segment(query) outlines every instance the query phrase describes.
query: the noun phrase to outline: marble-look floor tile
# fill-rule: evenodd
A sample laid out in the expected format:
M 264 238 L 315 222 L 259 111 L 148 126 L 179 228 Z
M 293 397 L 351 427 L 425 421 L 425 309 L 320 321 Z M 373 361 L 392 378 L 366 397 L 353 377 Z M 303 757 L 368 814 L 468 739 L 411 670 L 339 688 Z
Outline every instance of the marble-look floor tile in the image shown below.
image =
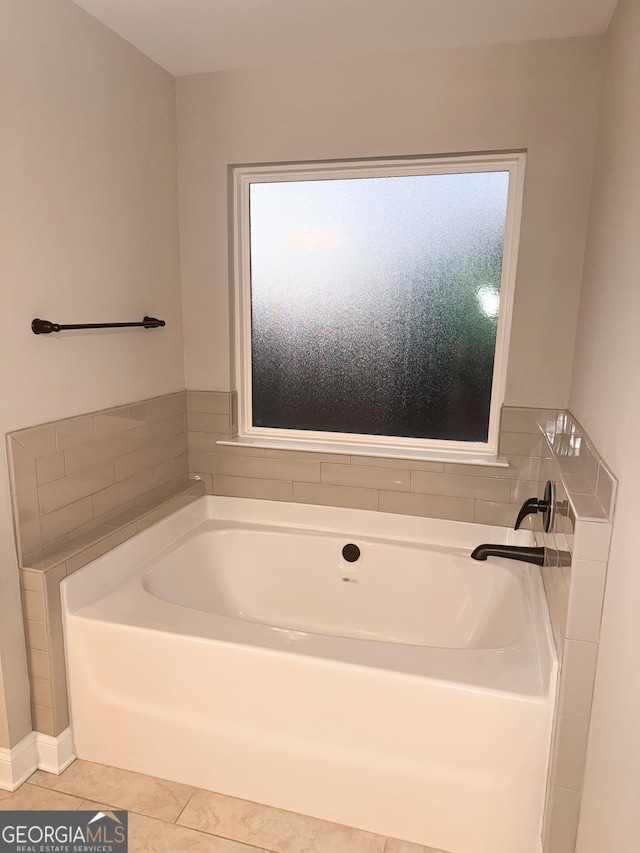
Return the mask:
M 129 848 L 136 853 L 203 853 L 265 853 L 255 847 L 193 830 L 176 824 L 168 824 L 155 819 L 131 813 L 129 817 Z
M 26 783 L 13 793 L 0 791 L 0 811 L 17 810 L 33 811 L 44 810 L 76 810 L 81 806 L 82 800 L 61 792 Z
M 32 776 L 30 781 L 37 785 L 69 794 L 85 799 L 89 793 L 93 799 L 102 801 L 116 808 L 128 810 L 167 821 L 175 821 L 195 789 L 185 785 L 103 765 L 96 764 L 81 760 L 77 760 L 59 776 L 39 771 Z
M 306 816 L 202 790 L 197 790 L 178 820 L 179 824 L 279 853 L 383 853 L 385 842 L 384 837 Z
M 128 817 L 128 828 L 129 848 L 132 853 L 267 853 L 259 848 L 246 845 L 227 839 L 214 836 L 153 818 L 129 812 Z M 80 807 L 81 809 L 103 811 L 109 807 L 105 804 L 85 800 Z
M 422 846 L 417 844 L 393 839 L 389 839 L 387 842 L 384 853 L 446 853 L 446 851 L 438 850 L 434 848 Z

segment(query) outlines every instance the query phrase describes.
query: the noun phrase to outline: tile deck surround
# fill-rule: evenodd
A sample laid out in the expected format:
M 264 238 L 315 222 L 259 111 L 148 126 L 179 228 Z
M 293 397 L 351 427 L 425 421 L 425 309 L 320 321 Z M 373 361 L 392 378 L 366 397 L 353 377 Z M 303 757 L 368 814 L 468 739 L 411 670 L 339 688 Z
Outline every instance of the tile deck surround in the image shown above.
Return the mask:
M 85 810 L 124 809 L 129 811 L 129 853 L 447 853 L 435 849 L 376 835 L 356 829 L 124 770 L 77 760 L 59 776 L 38 771 L 14 793 L 0 790 L 0 810 Z
M 11 433 L 7 438 L 35 731 L 56 737 L 69 725 L 59 593 L 61 579 L 202 493 L 349 507 L 511 526 L 521 502 L 535 494 L 541 497 L 546 479 L 555 480 L 560 510 L 550 533 L 542 532 L 539 514 L 528 520 L 538 544 L 571 555 L 571 565 L 544 565 L 542 574 L 561 665 L 547 797 L 544 837 L 544 853 L 572 853 L 580 802 L 616 486 L 616 480 L 571 415 L 565 411 L 504 407 L 501 420 L 500 453 L 508 468 L 217 445 L 235 434 L 235 396 L 226 392 L 186 391 Z M 198 817 L 178 831 L 217 839 L 221 811 L 209 808 L 217 795 L 191 792 L 195 802 L 204 801 Z M 184 850 L 246 851 L 265 847 L 262 832 L 255 828 L 242 837 L 208 847 L 181 835 Z M 384 853 L 422 853 L 422 848 L 387 840 Z M 142 839 L 147 821 L 169 818 L 146 814 L 140 805 L 136 825 Z M 50 795 L 82 798 L 80 788 L 59 789 Z M 281 848 L 276 853 L 303 853 L 316 847 Z M 35 779 L 42 788 L 45 773 Z M 348 842 L 349 850 L 365 850 Z M 74 777 L 67 770 L 65 786 Z M 140 850 L 152 849 L 140 841 Z
M 187 391 L 172 394 L 13 432 L 6 436 L 31 690 L 33 729 L 55 737 L 67 727 L 69 721 L 59 591 L 62 579 L 178 508 L 204 493 L 204 483 L 189 478 L 187 447 Z

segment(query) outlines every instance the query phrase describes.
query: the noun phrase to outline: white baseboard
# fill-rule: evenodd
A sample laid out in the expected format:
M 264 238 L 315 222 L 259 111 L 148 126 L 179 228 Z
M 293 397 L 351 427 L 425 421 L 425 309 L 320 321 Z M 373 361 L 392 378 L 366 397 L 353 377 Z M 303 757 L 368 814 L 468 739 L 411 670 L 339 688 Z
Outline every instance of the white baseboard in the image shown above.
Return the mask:
M 52 737 L 36 732 L 32 732 L 24 738 L 21 742 L 11 749 L 0 748 L 0 789 L 14 791 L 38 769 L 55 774 L 60 774 L 69 766 L 76 757 L 70 727 L 56 737 Z
M 58 775 L 64 771 L 76 758 L 71 729 L 67 728 L 57 737 L 48 736 L 40 733 L 36 733 L 36 741 L 38 769 Z
M 36 734 L 31 731 L 21 742 L 11 749 L 0 748 L 0 789 L 12 791 L 16 790 L 37 768 Z

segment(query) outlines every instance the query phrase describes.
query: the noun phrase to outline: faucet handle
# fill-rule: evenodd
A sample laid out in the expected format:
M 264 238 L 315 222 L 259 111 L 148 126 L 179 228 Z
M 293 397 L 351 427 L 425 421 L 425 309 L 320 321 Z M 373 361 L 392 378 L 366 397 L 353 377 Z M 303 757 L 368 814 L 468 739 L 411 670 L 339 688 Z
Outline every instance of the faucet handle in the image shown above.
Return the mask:
M 545 532 L 549 532 L 553 523 L 556 508 L 555 499 L 555 484 L 550 480 L 545 483 L 544 497 L 541 500 L 535 497 L 527 499 L 521 507 L 517 517 L 514 529 L 518 530 L 522 522 L 529 514 L 534 514 L 540 512 L 544 513 L 543 528 Z
M 541 501 L 534 497 L 533 497 L 526 500 L 522 505 L 519 511 L 514 527 L 515 530 L 519 529 L 523 521 L 528 515 L 537 513 L 545 510 L 541 505 Z

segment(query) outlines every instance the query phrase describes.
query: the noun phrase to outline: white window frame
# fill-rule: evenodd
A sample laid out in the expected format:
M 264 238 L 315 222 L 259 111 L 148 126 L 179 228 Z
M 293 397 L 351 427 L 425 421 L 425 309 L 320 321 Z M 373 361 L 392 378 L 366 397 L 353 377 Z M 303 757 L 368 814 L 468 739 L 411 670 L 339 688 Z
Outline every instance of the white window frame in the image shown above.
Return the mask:
M 438 459 L 491 465 L 497 461 L 500 410 L 504 400 L 522 207 L 526 156 L 524 152 L 487 153 L 489 154 L 307 163 L 232 166 L 232 195 L 231 216 L 233 293 L 233 341 L 234 359 L 232 380 L 238 392 L 238 435 L 231 443 L 255 446 L 413 459 Z M 251 299 L 249 196 L 251 183 L 464 173 L 484 171 L 509 171 L 509 178 L 499 307 L 488 435 L 487 442 L 469 442 L 255 427 L 252 423 Z

